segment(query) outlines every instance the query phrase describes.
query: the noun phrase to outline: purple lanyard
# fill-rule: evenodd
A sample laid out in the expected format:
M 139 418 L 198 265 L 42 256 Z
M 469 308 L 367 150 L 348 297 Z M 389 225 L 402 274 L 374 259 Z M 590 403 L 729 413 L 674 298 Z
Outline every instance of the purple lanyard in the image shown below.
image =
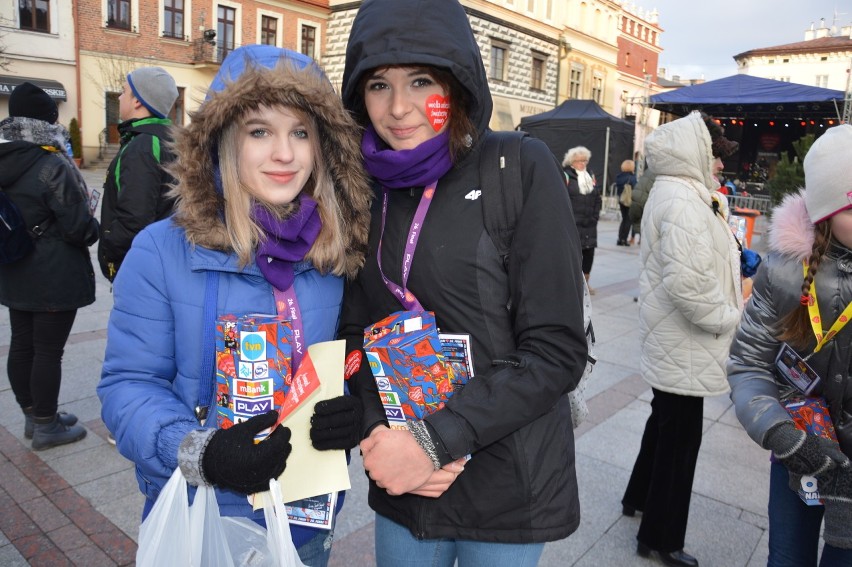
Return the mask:
M 438 181 L 436 181 L 426 186 L 417 208 L 409 230 L 405 245 L 402 266 L 402 286 L 392 282 L 384 273 L 382 269 L 382 243 L 385 227 L 389 197 L 389 190 L 383 187 L 383 201 L 381 230 L 378 247 L 377 256 L 378 267 L 383 280 L 388 290 L 396 296 L 407 311 L 424 311 L 423 307 L 414 295 L 407 288 L 407 283 L 414 254 L 427 213 Z
M 303 323 L 300 310 L 293 285 L 285 291 L 281 291 L 273 286 L 273 290 L 277 311 L 279 315 L 284 316 L 291 320 L 294 340 L 292 346 L 292 375 L 294 376 L 299 368 L 304 352 L 304 340 Z

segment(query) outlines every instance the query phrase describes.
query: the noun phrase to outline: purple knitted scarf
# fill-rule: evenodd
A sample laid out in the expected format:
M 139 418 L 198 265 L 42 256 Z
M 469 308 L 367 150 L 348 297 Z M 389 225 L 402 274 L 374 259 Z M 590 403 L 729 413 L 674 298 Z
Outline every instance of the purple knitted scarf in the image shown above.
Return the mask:
M 385 187 L 389 189 L 394 189 L 424 186 L 441 178 L 453 165 L 449 150 L 449 137 L 446 131 L 422 143 L 413 149 L 396 151 L 391 149 L 381 149 L 386 146 L 370 124 L 364 134 L 361 145 L 364 158 L 365 169 Z
M 316 202 L 302 192 L 299 197 L 299 206 L 293 215 L 281 220 L 261 205 L 255 205 L 252 212 L 253 219 L 264 231 L 266 238 L 259 243 L 256 253 L 256 262 L 265 279 L 278 289 L 284 291 L 292 285 L 294 278 L 293 264 L 304 259 L 320 232 L 322 224 Z

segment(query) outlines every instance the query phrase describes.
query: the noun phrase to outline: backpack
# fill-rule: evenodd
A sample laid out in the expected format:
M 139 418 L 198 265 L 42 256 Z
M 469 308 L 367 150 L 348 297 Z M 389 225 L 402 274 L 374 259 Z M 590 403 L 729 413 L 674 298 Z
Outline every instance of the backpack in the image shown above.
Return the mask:
M 502 260 L 504 269 L 508 269 L 508 258 L 516 223 L 523 205 L 523 193 L 520 151 L 522 140 L 528 135 L 523 132 L 506 131 L 508 132 L 491 132 L 484 140 L 479 164 L 480 186 L 485 228 L 493 242 Z M 583 317 L 588 349 L 587 363 L 580 381 L 574 390 L 568 394 L 571 403 L 573 427 L 578 427 L 589 413 L 584 394 L 587 383 L 596 361 L 593 351 L 595 338 L 591 317 L 591 299 L 587 285 L 583 279 L 584 292 L 583 303 Z
M 19 209 L 2 189 L 0 189 L 0 264 L 8 264 L 20 260 L 34 250 L 34 244 Z
M 632 185 L 629 183 L 625 183 L 621 194 L 619 197 L 619 203 L 623 206 L 630 207 L 632 203 Z

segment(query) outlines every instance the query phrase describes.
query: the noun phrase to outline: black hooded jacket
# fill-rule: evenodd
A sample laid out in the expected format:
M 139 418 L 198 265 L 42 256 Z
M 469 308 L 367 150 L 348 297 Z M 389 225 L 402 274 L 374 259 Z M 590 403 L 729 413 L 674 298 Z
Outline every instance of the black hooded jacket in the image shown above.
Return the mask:
M 47 226 L 45 232 L 36 239 L 34 251 L 16 262 L 0 266 L 0 304 L 19 310 L 37 312 L 72 310 L 91 304 L 95 299 L 94 273 L 88 249 L 98 238 L 98 224 L 91 214 L 84 181 L 72 162 L 58 151 L 50 151 L 33 142 L 18 140 L 0 143 L 0 187 L 17 206 L 27 226 Z
M 102 273 L 109 281 L 113 280 L 136 235 L 149 224 L 167 217 L 172 213 L 174 199 L 168 196 L 173 179 L 164 167 L 174 160 L 171 148 L 171 120 L 153 117 L 129 120 L 118 125 L 121 136 L 121 148 L 107 170 L 101 212 L 101 232 L 98 250 L 98 259 Z
M 554 541 L 570 535 L 580 523 L 570 406 L 565 394 L 574 388 L 582 375 L 587 351 L 583 330 L 580 249 L 561 170 L 546 146 L 537 139 L 525 139 L 521 154 L 524 206 L 517 223 L 507 269 L 483 225 L 479 172 L 480 147 L 491 115 L 491 98 L 479 49 L 461 6 L 454 0 L 366 0 L 356 17 L 349 40 L 343 86 L 344 105 L 358 113 L 364 104 L 356 86 L 364 73 L 378 66 L 430 64 L 450 70 L 473 98 L 470 115 L 479 135 L 470 152 L 439 180 L 412 262 L 408 287 L 427 310 L 434 311 L 441 331 L 471 333 L 475 377 L 440 410 L 425 419 L 445 462 L 471 454 L 465 469 L 448 491 L 437 499 L 408 495 L 393 497 L 370 481 L 369 504 L 376 512 L 408 527 L 417 538 L 457 538 L 491 542 L 520 543 Z M 403 307 L 385 286 L 375 258 L 381 230 L 382 197 L 373 203 L 370 245 L 365 267 L 346 291 L 340 334 L 352 349 L 362 344 L 364 328 Z M 400 283 L 404 243 L 424 187 L 391 191 L 382 243 L 382 269 L 390 279 Z M 364 434 L 386 420 L 373 378 L 366 363 L 349 383 L 363 397 L 365 408 Z

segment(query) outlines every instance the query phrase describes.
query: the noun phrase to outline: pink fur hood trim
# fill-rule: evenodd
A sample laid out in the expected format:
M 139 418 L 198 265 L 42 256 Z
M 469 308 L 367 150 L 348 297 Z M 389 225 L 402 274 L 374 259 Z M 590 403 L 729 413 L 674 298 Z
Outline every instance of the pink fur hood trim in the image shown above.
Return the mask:
M 773 210 L 768 235 L 770 249 L 794 257 L 798 260 L 805 260 L 810 256 L 814 240 L 814 226 L 810 219 L 805 204 L 804 191 L 786 196 L 778 207 Z

